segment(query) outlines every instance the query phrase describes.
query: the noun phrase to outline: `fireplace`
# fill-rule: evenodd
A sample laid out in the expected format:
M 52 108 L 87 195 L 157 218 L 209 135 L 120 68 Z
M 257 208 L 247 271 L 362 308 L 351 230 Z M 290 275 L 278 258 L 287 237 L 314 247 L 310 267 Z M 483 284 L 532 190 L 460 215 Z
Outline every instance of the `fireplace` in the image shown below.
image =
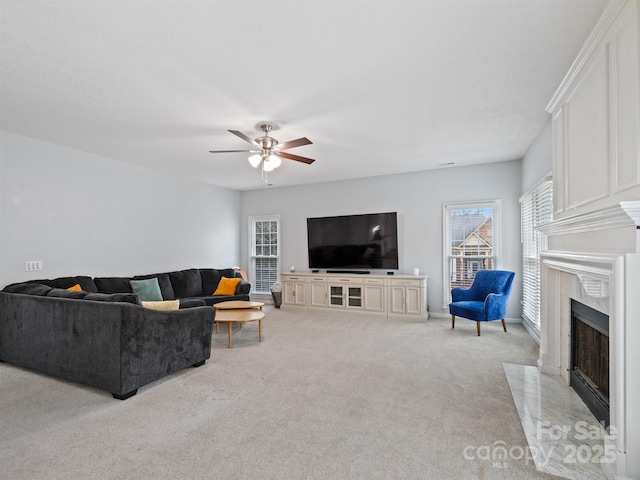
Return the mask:
M 640 284 L 640 200 L 556 220 L 539 229 L 548 236 L 548 250 L 541 254 L 541 307 L 539 368 L 542 373 L 560 376 L 569 386 L 589 394 L 590 400 L 579 394 L 597 418 L 608 426 L 604 440 L 605 451 L 614 453 L 610 462 L 601 464 L 608 478 L 640 478 L 640 409 L 636 408 L 640 392 L 640 348 L 637 344 L 640 337 L 640 296 L 637 289 Z
M 610 425 L 609 393 L 609 316 L 602 313 L 572 298 L 571 303 L 571 351 L 570 384 L 578 394 L 597 419 L 606 427 Z

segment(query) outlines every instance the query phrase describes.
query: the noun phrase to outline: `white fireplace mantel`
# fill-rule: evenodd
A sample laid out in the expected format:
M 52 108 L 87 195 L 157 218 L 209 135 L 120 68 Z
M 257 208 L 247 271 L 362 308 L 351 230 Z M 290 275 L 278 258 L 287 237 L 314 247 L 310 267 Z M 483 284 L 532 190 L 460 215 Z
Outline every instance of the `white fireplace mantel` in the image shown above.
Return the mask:
M 551 222 L 543 226 L 539 227 L 539 230 L 548 236 L 553 235 L 564 235 L 627 227 L 632 226 L 640 227 L 640 201 L 624 201 L 613 206 L 589 212 L 584 214 L 562 218 Z
M 541 254 L 541 312 L 539 370 L 544 373 L 558 375 L 569 384 L 571 336 L 571 300 L 574 299 L 609 316 L 610 378 L 610 420 L 616 431 L 615 437 L 605 440 L 617 451 L 615 464 L 604 465 L 605 472 L 612 478 L 640 478 L 640 412 L 636 406 L 640 403 L 640 350 L 637 346 L 640 336 L 640 201 L 627 201 L 615 206 L 553 221 L 540 229 L 549 237 L 549 250 Z

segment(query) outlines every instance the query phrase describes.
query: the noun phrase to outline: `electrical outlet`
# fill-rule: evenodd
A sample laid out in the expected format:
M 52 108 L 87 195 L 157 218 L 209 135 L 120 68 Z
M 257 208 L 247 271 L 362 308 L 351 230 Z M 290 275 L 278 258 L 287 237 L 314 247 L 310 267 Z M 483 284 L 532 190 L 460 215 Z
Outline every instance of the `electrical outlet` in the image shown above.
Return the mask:
M 26 271 L 33 271 L 42 270 L 42 261 L 26 261 Z

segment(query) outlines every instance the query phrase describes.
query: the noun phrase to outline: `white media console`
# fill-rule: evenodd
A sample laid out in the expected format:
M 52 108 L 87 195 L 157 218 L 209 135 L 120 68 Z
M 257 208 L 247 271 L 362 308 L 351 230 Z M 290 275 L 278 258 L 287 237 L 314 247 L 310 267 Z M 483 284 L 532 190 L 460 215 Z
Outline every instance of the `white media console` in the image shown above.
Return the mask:
M 282 273 L 282 308 L 317 309 L 340 309 L 348 311 L 382 315 L 388 317 L 405 317 L 428 318 L 427 303 L 427 277 L 410 275 L 389 275 L 326 273 Z

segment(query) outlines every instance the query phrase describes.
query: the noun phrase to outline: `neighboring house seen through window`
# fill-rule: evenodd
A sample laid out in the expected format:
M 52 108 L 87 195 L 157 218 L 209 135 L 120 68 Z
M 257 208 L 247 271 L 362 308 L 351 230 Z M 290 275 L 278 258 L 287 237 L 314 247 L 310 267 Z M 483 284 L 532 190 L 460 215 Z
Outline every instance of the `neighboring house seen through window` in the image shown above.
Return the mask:
M 486 202 L 460 203 L 452 203 L 444 204 L 444 254 L 445 264 L 443 269 L 444 273 L 444 306 L 447 307 L 451 300 L 451 289 L 456 287 L 467 288 L 471 285 L 477 271 L 485 269 L 496 269 L 499 258 L 500 233 L 499 224 L 499 212 L 500 200 Z
M 269 294 L 271 286 L 278 281 L 280 268 L 280 215 L 271 215 L 272 216 L 249 217 L 249 223 L 250 255 L 251 262 L 250 271 L 250 281 L 252 285 L 252 293 L 263 294 Z

